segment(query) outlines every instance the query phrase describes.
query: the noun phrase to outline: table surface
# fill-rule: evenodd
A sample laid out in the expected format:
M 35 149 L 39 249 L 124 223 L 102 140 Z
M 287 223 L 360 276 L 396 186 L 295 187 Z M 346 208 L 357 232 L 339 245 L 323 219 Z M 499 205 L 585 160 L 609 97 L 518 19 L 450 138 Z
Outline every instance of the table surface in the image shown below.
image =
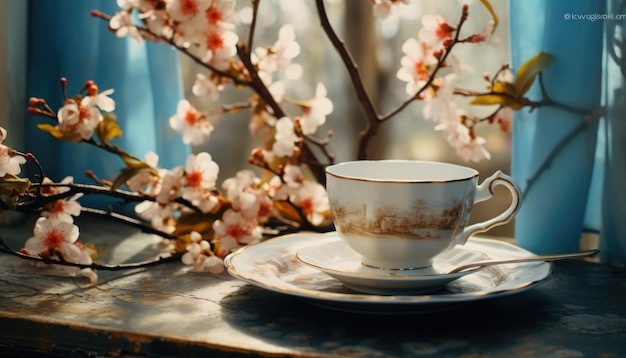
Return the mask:
M 469 303 L 444 312 L 406 315 L 368 315 L 335 311 L 318 307 L 291 296 L 265 290 L 233 279 L 226 273 L 218 275 L 191 273 L 181 263 L 169 263 L 150 268 L 118 272 L 99 272 L 99 282 L 91 286 L 85 278 L 68 278 L 49 268 L 35 268 L 14 257 L 3 254 L 0 258 L 0 350 L 3 355 L 60 356 L 216 356 L 259 356 L 336 357 L 340 356 L 397 357 L 411 356 L 472 357 L 494 356 L 561 357 L 626 357 L 626 270 L 580 260 L 556 262 L 551 278 L 542 285 L 511 295 Z M 151 250 L 155 244 L 154 237 L 93 219 L 80 224 L 83 241 L 99 244 L 101 258 L 113 263 L 145 259 L 139 252 Z M 0 228 L 3 239 L 14 247 L 20 247 L 33 230 L 27 219 L 18 226 Z

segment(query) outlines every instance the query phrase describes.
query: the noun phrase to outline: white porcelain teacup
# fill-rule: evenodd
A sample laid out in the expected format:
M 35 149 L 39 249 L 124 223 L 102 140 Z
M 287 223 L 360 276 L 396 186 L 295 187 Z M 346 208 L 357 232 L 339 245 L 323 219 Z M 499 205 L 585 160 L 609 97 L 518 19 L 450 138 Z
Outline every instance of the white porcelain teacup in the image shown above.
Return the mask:
M 327 185 L 331 211 L 338 234 L 346 244 L 359 254 L 363 265 L 384 269 L 416 269 L 430 266 L 434 257 L 457 245 L 463 245 L 471 235 L 486 231 L 493 227 L 507 223 L 519 209 L 521 195 L 517 186 L 510 177 L 498 171 L 478 185 L 479 172 L 471 168 L 447 163 L 400 160 L 378 160 L 346 162 L 330 166 L 326 169 Z M 503 185 L 511 192 L 512 202 L 506 210 L 494 218 L 467 226 L 474 203 L 492 198 L 494 186 Z

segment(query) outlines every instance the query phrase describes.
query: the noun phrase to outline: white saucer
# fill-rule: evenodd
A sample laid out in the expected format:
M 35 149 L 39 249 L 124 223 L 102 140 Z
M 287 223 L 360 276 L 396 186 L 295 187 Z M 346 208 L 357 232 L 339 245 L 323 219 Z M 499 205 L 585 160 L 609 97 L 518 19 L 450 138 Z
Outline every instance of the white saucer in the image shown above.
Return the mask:
M 463 247 L 456 247 L 445 253 L 436 257 L 431 267 L 421 269 L 405 270 L 383 270 L 365 266 L 361 264 L 360 256 L 346 245 L 338 236 L 333 236 L 333 238 L 317 245 L 301 249 L 296 252 L 297 259 L 307 265 L 320 270 L 341 281 L 349 288 L 359 292 L 384 295 L 397 295 L 420 294 L 438 290 L 450 282 L 475 271 L 480 268 L 472 269 L 452 274 L 446 273 L 454 268 L 464 264 L 489 259 L 481 252 L 470 250 Z
M 371 314 L 404 314 L 429 312 L 453 309 L 467 303 L 521 292 L 544 282 L 551 276 L 552 264 L 547 262 L 517 263 L 487 267 L 448 283 L 443 289 L 426 295 L 376 295 L 356 293 L 345 287 L 342 282 L 317 269 L 302 264 L 296 257 L 296 252 L 306 247 L 315 246 L 337 239 L 337 234 L 333 232 L 328 234 L 304 233 L 281 236 L 253 245 L 246 246 L 226 257 L 225 262 L 228 271 L 233 277 L 264 289 L 297 297 L 314 305 L 337 310 Z M 506 242 L 490 239 L 471 237 L 463 248 L 484 253 L 488 257 L 494 259 L 534 256 L 534 254 Z

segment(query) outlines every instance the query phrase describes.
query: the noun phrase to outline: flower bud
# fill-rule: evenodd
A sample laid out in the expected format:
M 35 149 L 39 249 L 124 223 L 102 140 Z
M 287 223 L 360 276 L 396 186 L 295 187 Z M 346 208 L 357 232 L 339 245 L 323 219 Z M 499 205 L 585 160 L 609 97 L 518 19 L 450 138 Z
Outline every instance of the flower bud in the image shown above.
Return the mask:
M 42 113 L 40 109 L 33 107 L 28 107 L 27 110 L 27 114 L 33 115 L 37 115 Z

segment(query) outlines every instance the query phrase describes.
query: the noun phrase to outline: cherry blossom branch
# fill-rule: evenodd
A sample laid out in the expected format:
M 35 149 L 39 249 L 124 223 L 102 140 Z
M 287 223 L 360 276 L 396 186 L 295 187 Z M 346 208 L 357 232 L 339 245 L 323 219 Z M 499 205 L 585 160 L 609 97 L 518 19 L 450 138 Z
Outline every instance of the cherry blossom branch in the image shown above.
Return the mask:
M 529 191 L 542 173 L 550 167 L 553 161 L 558 155 L 567 145 L 572 140 L 585 130 L 588 126 L 604 115 L 604 109 L 602 108 L 595 110 L 591 112 L 577 108 L 561 103 L 553 101 L 548 94 L 544 83 L 542 74 L 539 72 L 539 82 L 542 95 L 543 101 L 534 103 L 535 107 L 532 107 L 533 109 L 541 106 L 551 106 L 566 111 L 583 116 L 583 120 L 564 137 L 558 142 L 538 168 L 534 174 L 526 180 L 526 186 L 522 198 L 526 196 Z
M 88 269 L 108 271 L 116 271 L 132 269 L 149 267 L 168 262 L 180 261 L 181 254 L 173 254 L 169 256 L 160 256 L 152 260 L 148 260 L 135 263 L 118 264 L 114 265 L 97 263 L 85 264 L 72 262 L 60 259 L 58 260 L 40 256 L 33 256 L 15 250 L 6 244 L 2 237 L 0 235 L 0 252 L 4 253 L 26 260 L 44 263 L 45 264 L 54 264 L 75 267 L 82 269 Z
M 576 114 L 585 116 L 590 114 L 588 110 L 577 108 L 563 103 L 557 102 L 551 99 L 546 88 L 544 82 L 543 75 L 540 71 L 538 77 L 542 98 L 541 102 L 531 102 L 532 106 L 532 109 L 542 106 L 551 106 L 566 111 Z
M 251 1 L 252 7 L 252 21 L 250 26 L 250 30 L 248 36 L 248 44 L 249 48 L 253 48 L 254 35 L 256 27 L 257 20 L 258 14 L 258 9 L 260 2 L 260 0 L 253 0 Z
M 465 42 L 465 40 L 459 40 L 460 32 L 463 25 L 468 18 L 467 5 L 464 5 L 462 11 L 462 15 L 456 28 L 455 35 L 452 41 L 448 46 L 444 48 L 442 55 L 437 57 L 437 62 L 434 69 L 424 84 L 414 95 L 403 102 L 396 108 L 381 117 L 381 121 L 385 121 L 393 117 L 402 111 L 415 100 L 419 99 L 421 94 L 433 83 L 438 73 L 444 65 L 449 55 L 457 44 Z
M 248 109 L 252 107 L 252 103 L 250 102 L 239 102 L 241 103 L 236 103 L 228 105 L 222 105 L 217 109 L 213 111 L 209 112 L 206 113 L 207 116 L 212 116 L 219 115 L 227 113 L 236 112 L 243 109 Z
M 176 44 L 172 39 L 165 36 L 154 33 L 144 26 L 136 26 L 137 30 L 145 37 L 151 39 L 155 39 L 172 47 L 184 54 L 196 63 L 223 77 L 228 78 L 238 85 L 249 86 L 251 85 L 250 81 L 243 79 L 228 72 L 219 69 L 205 62 L 190 51 L 190 49 Z M 90 15 L 110 22 L 111 16 L 97 10 L 92 10 Z
M 278 119 L 283 117 L 286 115 L 284 111 L 276 101 L 260 77 L 256 68 L 251 59 L 251 49 L 244 44 L 238 44 L 236 47 L 238 56 L 251 77 L 249 85 L 263 100 L 272 110 L 272 115 Z
M 541 107 L 551 107 L 563 110 L 572 113 L 580 115 L 588 115 L 590 114 L 589 110 L 579 108 L 560 102 L 554 100 L 549 96 L 544 84 L 542 73 L 539 73 L 539 81 L 542 97 L 541 101 L 535 101 L 524 98 L 524 105 L 529 107 L 531 111 Z M 506 98 L 512 102 L 519 102 L 520 99 L 511 94 L 502 92 L 491 91 L 481 92 L 469 90 L 468 89 L 456 88 L 453 93 L 465 97 L 477 97 L 493 95 Z
M 437 57 L 437 62 L 434 69 L 424 85 L 411 97 L 403 102 L 397 107 L 388 113 L 384 115 L 379 114 L 375 107 L 364 86 L 356 62 L 342 40 L 338 36 L 330 23 L 325 10 L 324 0 L 316 0 L 316 5 L 322 28 L 332 44 L 337 51 L 349 74 L 352 83 L 366 118 L 366 126 L 359 134 L 359 140 L 357 153 L 358 159 L 367 159 L 370 142 L 378 132 L 381 124 L 398 114 L 414 101 L 419 99 L 421 94 L 425 90 L 431 85 L 439 71 L 445 64 L 447 58 L 456 44 L 470 41 L 467 39 L 460 39 L 461 28 L 468 17 L 468 10 L 467 5 L 463 6 L 461 17 L 457 26 L 455 36 L 449 45 L 445 47 L 443 53 Z
M 178 238 L 176 236 L 157 229 L 150 225 L 148 225 L 141 221 L 121 214 L 116 213 L 111 210 L 103 210 L 91 208 L 87 208 L 83 207 L 81 210 L 81 216 L 84 212 L 84 214 L 100 217 L 103 217 L 123 224 L 137 229 L 144 233 L 157 235 L 165 239 L 171 240 L 175 240 Z
M 366 119 L 366 126 L 359 134 L 359 141 L 357 153 L 359 159 L 366 159 L 369 145 L 369 141 L 378 131 L 380 121 L 380 117 L 364 85 L 356 62 L 342 40 L 337 35 L 328 18 L 325 7 L 324 0 L 316 0 L 316 6 L 321 25 L 325 33 L 334 47 L 337 51 L 349 74 L 354 89 Z
M 584 131 L 591 124 L 600 117 L 602 116 L 601 112 L 586 116 L 575 128 L 574 128 L 563 137 L 550 152 L 532 176 L 529 177 L 526 181 L 526 187 L 523 191 L 522 198 L 526 197 L 528 193 L 543 172 L 549 168 L 554 160 L 562 150 L 566 147 L 568 143 Z
M 310 143 L 324 153 L 325 157 L 329 158 L 331 162 L 334 161 L 335 155 L 328 150 L 328 145 L 330 142 L 330 137 L 331 139 L 333 133 L 329 132 L 326 138 L 322 139 L 311 136 L 305 136 L 303 137 L 306 142 Z M 308 163 L 311 164 L 313 163 Z
M 249 87 L 271 108 L 273 114 L 277 119 L 286 116 L 285 112 L 276 101 L 259 76 L 256 67 L 252 62 L 251 57 L 251 51 L 257 19 L 259 0 L 252 1 L 253 9 L 253 17 L 247 46 L 242 44 L 237 45 L 237 54 L 248 73 L 250 80 L 245 80 L 229 72 L 220 70 L 203 61 L 192 53 L 189 49 L 178 45 L 171 39 L 164 36 L 154 33 L 144 26 L 136 26 L 137 29 L 144 37 L 157 40 L 166 43 L 186 55 L 198 64 L 214 73 L 232 80 L 234 84 Z M 321 153 L 326 156 L 321 160 L 307 144 L 303 148 L 302 154 L 316 180 L 320 183 L 325 183 L 325 178 L 324 169 L 326 165 L 332 164 L 334 157 L 326 150 Z M 95 9 L 90 15 L 98 18 L 109 21 L 112 17 Z
M 144 194 L 114 189 L 97 185 L 93 185 L 73 183 L 52 183 L 48 184 L 36 183 L 32 183 L 32 187 L 37 189 L 37 195 L 31 201 L 18 203 L 16 210 L 26 212 L 36 210 L 41 208 L 47 204 L 55 201 L 65 199 L 76 194 L 101 195 L 121 199 L 124 204 L 133 202 L 152 201 L 156 201 L 155 197 Z M 181 197 L 173 199 L 174 202 L 182 205 L 196 212 L 201 212 L 200 209 L 189 201 Z M 41 195 L 41 189 L 48 187 L 64 187 L 69 190 L 51 195 Z M 87 210 L 85 207 L 83 210 Z

